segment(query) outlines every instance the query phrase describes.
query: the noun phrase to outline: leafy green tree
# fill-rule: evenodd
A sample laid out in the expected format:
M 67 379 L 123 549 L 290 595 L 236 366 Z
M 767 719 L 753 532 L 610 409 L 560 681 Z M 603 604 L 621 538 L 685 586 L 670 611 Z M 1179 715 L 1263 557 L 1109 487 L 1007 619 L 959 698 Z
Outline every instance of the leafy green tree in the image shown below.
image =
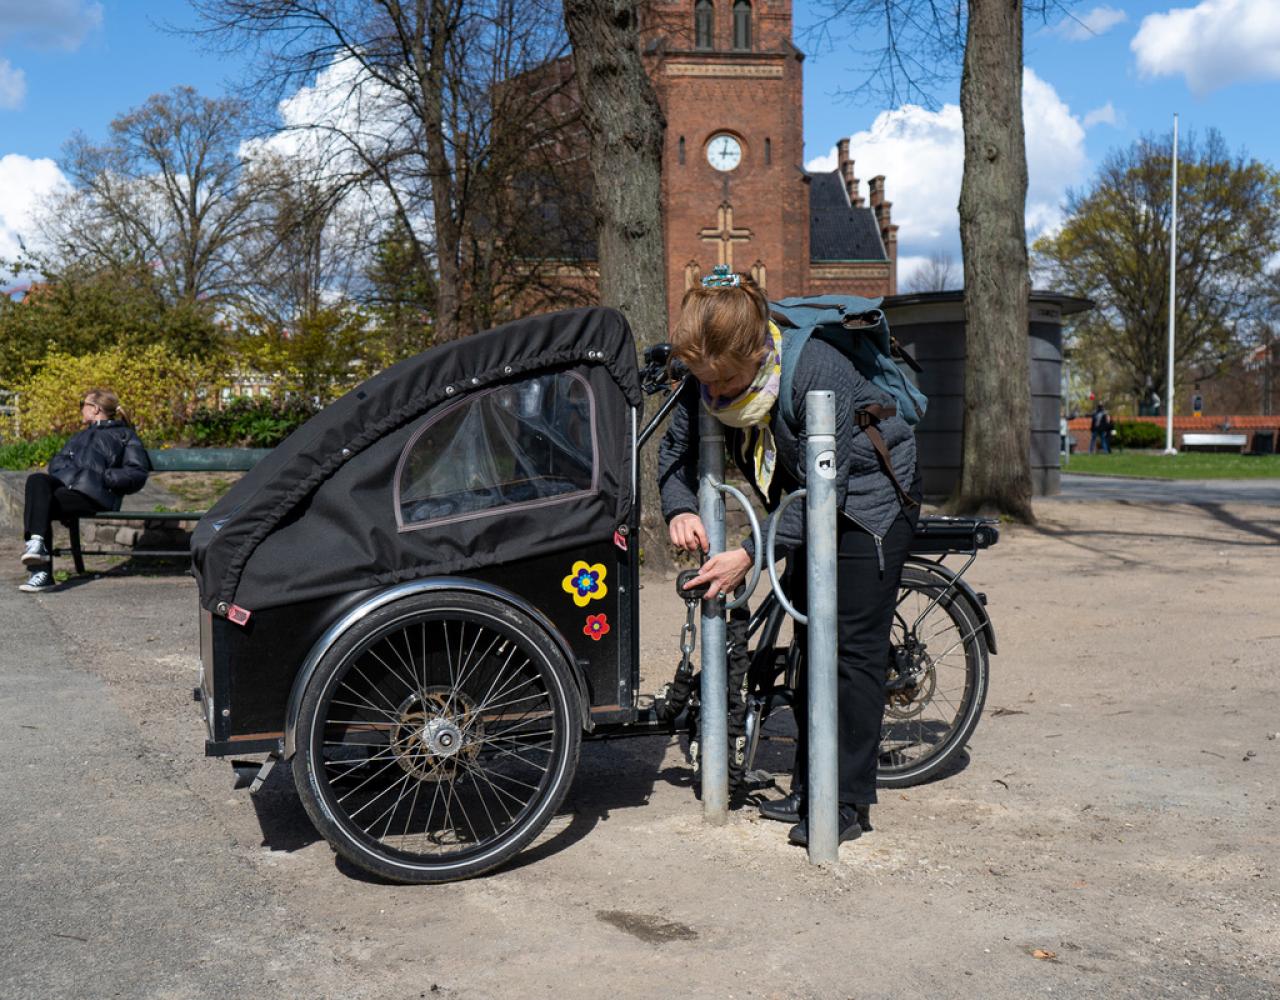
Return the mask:
M 0 385 L 11 386 L 23 380 L 47 354 L 85 355 L 116 346 L 138 348 L 155 344 L 180 357 L 208 358 L 219 353 L 221 336 L 210 304 L 196 301 L 171 302 L 159 286 L 151 269 L 142 266 L 102 269 L 72 268 L 36 284 L 21 303 L 0 297 Z
M 376 244 L 366 276 L 368 283 L 365 299 L 371 318 L 376 325 L 376 338 L 384 363 L 389 364 L 427 349 L 434 340 L 433 318 L 436 309 L 437 289 L 429 267 L 422 267 L 419 243 L 398 219 Z
M 1034 246 L 1038 267 L 1055 289 L 1094 300 L 1096 309 L 1084 315 L 1073 334 L 1080 357 L 1109 368 L 1116 385 L 1138 401 L 1154 386 L 1163 394 L 1166 385 L 1169 300 L 1171 137 L 1147 138 L 1109 155 L 1089 188 L 1068 194 L 1066 222 L 1058 233 L 1039 239 Z M 1177 295 L 1175 306 L 1175 377 L 1207 378 L 1237 358 L 1243 346 L 1238 333 L 1264 302 L 1267 284 L 1266 262 L 1280 251 L 1280 172 L 1243 154 L 1231 156 L 1218 132 L 1210 130 L 1202 143 L 1193 136 L 1180 143 L 1178 179 Z
M 367 318 L 359 311 L 345 307 L 320 308 L 289 327 L 261 317 L 250 317 L 249 324 L 228 343 L 231 356 L 241 373 L 260 372 L 270 376 L 273 396 L 281 400 L 295 395 L 324 404 L 336 398 L 383 366 L 376 345 L 369 340 Z

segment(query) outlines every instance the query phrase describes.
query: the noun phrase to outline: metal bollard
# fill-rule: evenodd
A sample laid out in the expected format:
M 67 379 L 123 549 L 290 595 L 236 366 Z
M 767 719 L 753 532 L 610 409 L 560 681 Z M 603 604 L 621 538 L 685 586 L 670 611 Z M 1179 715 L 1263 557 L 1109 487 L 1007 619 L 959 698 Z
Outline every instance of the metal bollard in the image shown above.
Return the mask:
M 816 390 L 806 395 L 806 428 L 807 432 L 806 485 L 808 627 L 808 858 L 813 865 L 837 861 L 839 842 L 837 694 L 837 541 L 835 413 L 834 393 Z
M 701 616 L 700 761 L 704 822 L 722 826 L 728 819 L 727 634 L 724 597 L 702 602 Z M 718 420 L 700 406 L 699 411 L 699 498 L 700 516 L 708 536 L 709 556 L 725 551 L 725 508 L 720 488 L 724 473 L 724 431 Z

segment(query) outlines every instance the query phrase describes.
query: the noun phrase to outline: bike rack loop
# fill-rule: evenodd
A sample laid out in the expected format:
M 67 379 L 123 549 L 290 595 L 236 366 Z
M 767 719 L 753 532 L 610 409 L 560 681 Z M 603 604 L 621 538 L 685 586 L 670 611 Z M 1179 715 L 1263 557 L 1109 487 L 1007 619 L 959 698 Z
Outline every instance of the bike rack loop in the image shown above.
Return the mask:
M 813 865 L 837 862 L 839 841 L 837 689 L 836 676 L 838 642 L 836 624 L 837 565 L 835 427 L 834 393 L 815 391 L 806 395 L 806 488 L 787 495 L 771 517 L 766 539 L 765 558 L 773 591 L 785 611 L 808 629 L 808 675 L 807 722 L 809 729 L 808 752 L 808 858 Z M 802 496 L 806 499 L 806 564 L 809 615 L 802 614 L 786 598 L 776 571 L 776 531 L 786 507 Z

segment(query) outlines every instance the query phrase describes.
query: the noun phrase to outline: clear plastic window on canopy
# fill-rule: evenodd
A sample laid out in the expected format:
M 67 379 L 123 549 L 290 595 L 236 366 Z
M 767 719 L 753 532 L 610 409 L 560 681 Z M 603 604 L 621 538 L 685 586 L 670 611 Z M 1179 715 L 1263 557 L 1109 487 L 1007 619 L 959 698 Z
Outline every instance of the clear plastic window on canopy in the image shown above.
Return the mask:
M 499 512 L 513 506 L 555 503 L 597 489 L 597 452 L 594 401 L 586 380 L 571 371 L 544 375 L 471 395 L 431 415 L 413 435 L 400 458 L 396 475 L 397 524 L 404 530 Z

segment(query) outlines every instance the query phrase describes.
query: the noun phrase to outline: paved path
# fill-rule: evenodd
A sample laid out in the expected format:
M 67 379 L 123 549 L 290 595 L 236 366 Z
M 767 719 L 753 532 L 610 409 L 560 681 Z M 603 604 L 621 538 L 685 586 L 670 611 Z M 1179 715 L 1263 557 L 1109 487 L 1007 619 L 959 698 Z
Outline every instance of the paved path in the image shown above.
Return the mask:
M 1148 503 L 1186 503 L 1199 505 L 1232 503 L 1280 505 L 1280 479 L 1178 481 L 1065 474 L 1061 478 L 1062 489 L 1055 499 L 1068 500 L 1125 500 Z

